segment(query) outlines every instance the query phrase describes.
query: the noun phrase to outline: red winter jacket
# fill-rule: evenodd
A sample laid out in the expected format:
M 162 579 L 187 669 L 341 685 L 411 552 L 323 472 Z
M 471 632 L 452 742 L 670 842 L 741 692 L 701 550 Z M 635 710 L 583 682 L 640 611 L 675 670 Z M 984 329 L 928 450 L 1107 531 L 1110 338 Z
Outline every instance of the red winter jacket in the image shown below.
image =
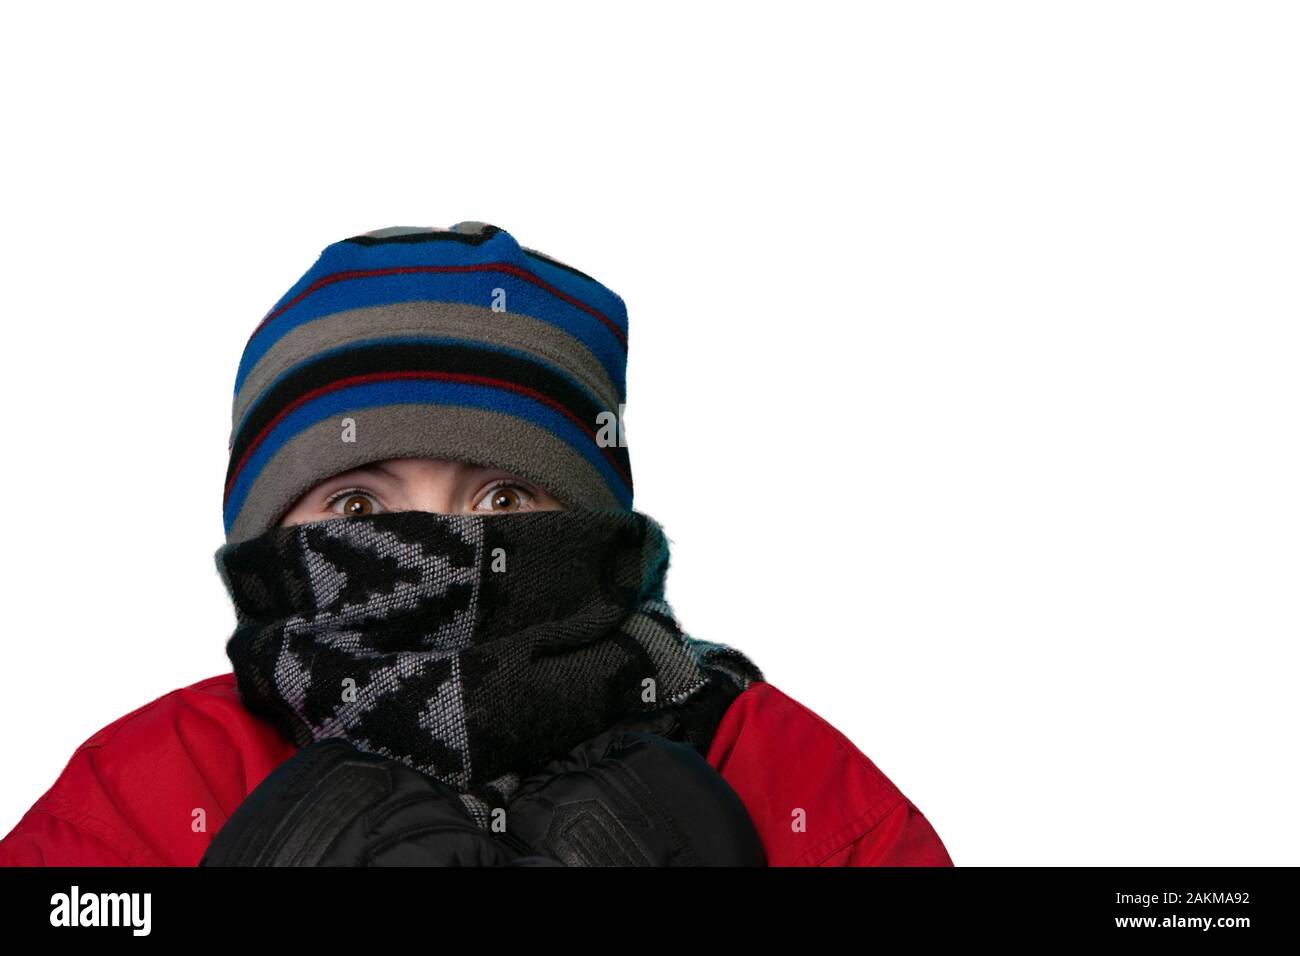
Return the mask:
M 0 865 L 93 866 L 195 866 L 233 810 L 275 766 L 296 751 L 272 726 L 249 713 L 239 701 L 232 672 L 170 692 L 108 724 L 79 747 L 51 788 L 41 796 L 0 844 Z M 771 866 L 953 866 L 953 862 L 929 821 L 849 740 L 817 715 L 767 682 L 756 682 L 734 700 L 719 724 L 706 758 L 740 795 L 752 817 Z

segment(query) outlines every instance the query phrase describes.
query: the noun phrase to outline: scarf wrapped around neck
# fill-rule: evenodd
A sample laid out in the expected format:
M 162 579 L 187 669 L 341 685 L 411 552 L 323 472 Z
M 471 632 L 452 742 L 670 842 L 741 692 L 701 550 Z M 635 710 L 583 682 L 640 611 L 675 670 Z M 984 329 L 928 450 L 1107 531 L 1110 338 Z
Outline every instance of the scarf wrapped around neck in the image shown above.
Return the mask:
M 682 632 L 663 593 L 670 552 L 661 526 L 637 510 L 579 509 L 492 514 L 442 514 L 408 511 L 335 518 L 282 527 L 218 548 L 214 560 L 236 610 L 237 626 L 226 647 L 245 708 L 273 725 L 297 746 L 328 737 L 344 737 L 360 749 L 400 761 L 453 787 L 479 825 L 487 827 L 491 807 L 504 805 L 527 772 L 623 720 L 672 713 L 675 735 L 704 753 L 726 706 L 763 673 L 744 654 L 726 645 L 697 640 Z

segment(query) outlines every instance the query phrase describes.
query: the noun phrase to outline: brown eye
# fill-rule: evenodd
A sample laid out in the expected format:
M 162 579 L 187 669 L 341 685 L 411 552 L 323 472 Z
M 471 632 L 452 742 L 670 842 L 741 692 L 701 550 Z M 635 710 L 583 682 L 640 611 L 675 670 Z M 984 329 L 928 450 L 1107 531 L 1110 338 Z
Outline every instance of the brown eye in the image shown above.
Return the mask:
M 490 508 L 495 511 L 502 511 L 515 510 L 521 505 L 521 497 L 515 489 L 504 486 L 493 490 L 490 494 Z
M 361 493 L 352 493 L 333 500 L 330 505 L 341 504 L 341 509 L 336 509 L 338 513 L 348 516 L 361 516 L 375 513 L 374 501 L 371 496 Z
M 532 498 L 529 492 L 524 489 L 513 484 L 501 483 L 490 488 L 478 501 L 474 510 L 490 512 L 510 512 L 525 510 Z

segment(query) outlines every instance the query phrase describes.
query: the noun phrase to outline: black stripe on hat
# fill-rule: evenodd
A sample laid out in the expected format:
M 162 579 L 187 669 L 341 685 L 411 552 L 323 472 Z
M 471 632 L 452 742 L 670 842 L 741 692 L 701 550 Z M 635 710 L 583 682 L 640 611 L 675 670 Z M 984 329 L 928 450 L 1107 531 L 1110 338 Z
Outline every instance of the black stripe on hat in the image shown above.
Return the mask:
M 387 373 L 427 371 L 478 376 L 531 389 L 558 406 L 594 435 L 598 426 L 597 415 L 605 411 L 617 413 L 617 409 L 605 409 L 569 379 L 536 362 L 514 355 L 468 343 L 379 342 L 350 347 L 315 359 L 285 375 L 258 398 L 240 424 L 232 446 L 225 484 L 229 488 L 246 451 L 274 420 L 308 394 L 350 377 Z M 628 449 L 618 444 L 601 449 L 614 467 L 627 480 L 631 470 Z

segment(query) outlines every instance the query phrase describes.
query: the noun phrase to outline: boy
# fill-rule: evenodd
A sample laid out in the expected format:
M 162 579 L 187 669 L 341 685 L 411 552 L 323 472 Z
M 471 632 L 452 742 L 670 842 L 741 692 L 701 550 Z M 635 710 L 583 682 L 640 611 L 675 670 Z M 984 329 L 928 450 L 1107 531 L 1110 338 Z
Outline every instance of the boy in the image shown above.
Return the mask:
M 224 510 L 227 541 L 215 557 L 240 621 L 226 649 L 235 669 L 161 696 L 108 725 L 80 746 L 56 781 L 0 844 L 0 863 L 17 865 L 177 865 L 248 861 L 261 851 L 260 828 L 298 810 L 284 770 L 312 761 L 321 778 L 342 762 L 361 775 L 378 766 L 415 788 L 436 789 L 438 810 L 474 848 L 451 856 L 495 862 L 497 839 L 549 859 L 582 860 L 560 849 L 518 836 L 563 768 L 615 759 L 668 809 L 662 830 L 685 836 L 672 859 L 743 859 L 754 834 L 766 865 L 953 865 L 941 841 L 921 812 L 841 733 L 775 687 L 739 650 L 691 638 L 679 629 L 662 592 L 669 557 L 662 528 L 632 507 L 631 463 L 616 426 L 625 388 L 627 321 L 622 299 L 590 276 L 518 243 L 505 230 L 477 221 L 449 228 L 391 227 L 332 243 L 254 329 L 237 372 Z M 614 827 L 635 815 L 594 776 L 587 776 Z M 614 753 L 609 733 L 638 723 L 658 730 Z M 644 833 L 615 850 L 661 866 Z M 706 845 L 723 832 L 736 835 L 733 846 Z

